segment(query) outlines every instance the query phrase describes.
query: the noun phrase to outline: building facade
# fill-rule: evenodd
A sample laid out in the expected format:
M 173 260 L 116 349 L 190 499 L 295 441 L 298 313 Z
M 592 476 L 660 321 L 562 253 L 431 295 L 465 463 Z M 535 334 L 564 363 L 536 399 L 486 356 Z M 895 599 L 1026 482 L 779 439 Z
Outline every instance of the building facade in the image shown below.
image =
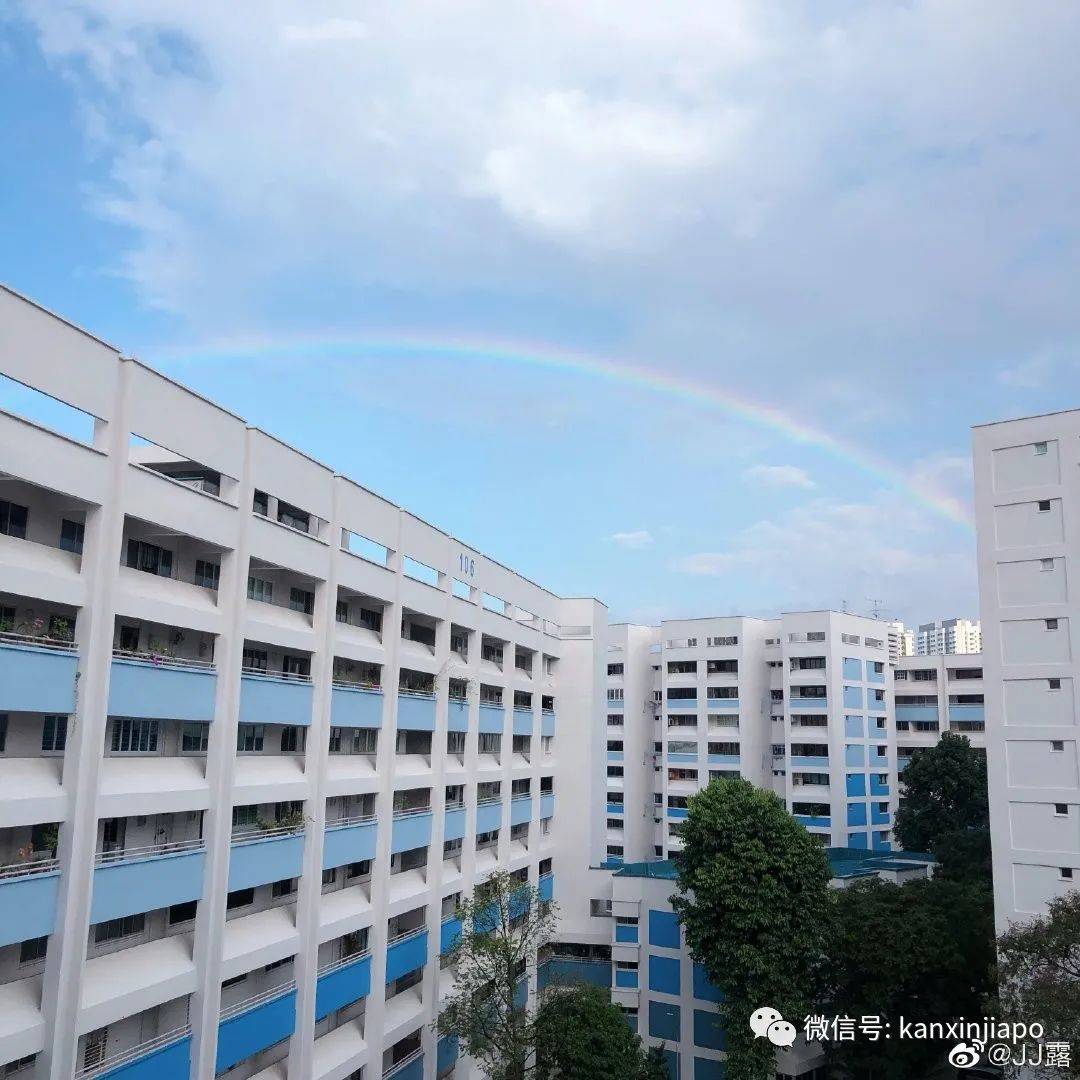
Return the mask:
M 436 1041 L 430 1026 L 453 973 L 441 969 L 457 899 L 499 865 L 558 899 L 558 864 L 589 866 L 603 857 L 604 815 L 592 777 L 602 768 L 607 610 L 598 601 L 561 598 L 8 290 L 0 291 L 0 373 L 70 406 L 89 421 L 84 442 L 10 412 L 0 412 L 0 1064 L 7 1075 L 48 1077 L 415 1078 L 450 1071 L 457 1048 Z M 570 791 L 575 809 L 557 812 Z
M 982 652 L 982 634 L 980 621 L 954 618 L 919 625 L 913 636 L 914 654 L 921 656 L 944 654 L 976 654 Z
M 1080 410 L 975 427 L 973 437 L 980 604 L 985 636 L 983 658 L 986 693 L 986 721 L 996 920 L 999 928 L 1044 912 L 1049 900 L 1075 890 L 1080 879 L 1080 769 L 1075 698 L 1078 648 L 1072 634 L 1079 625 L 1078 598 L 1071 585 L 1077 572 L 1080 537 L 1080 503 L 1074 489 L 1080 461 Z

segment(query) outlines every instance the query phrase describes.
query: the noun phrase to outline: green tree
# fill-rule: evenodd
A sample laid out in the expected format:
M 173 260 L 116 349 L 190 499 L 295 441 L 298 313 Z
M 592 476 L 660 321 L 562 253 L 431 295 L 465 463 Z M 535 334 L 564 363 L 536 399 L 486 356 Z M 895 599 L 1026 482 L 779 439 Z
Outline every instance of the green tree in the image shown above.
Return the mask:
M 874 878 L 833 891 L 827 978 L 821 1011 L 825 1016 L 879 1016 L 894 1023 L 901 1016 L 929 1021 L 981 1015 L 984 995 L 990 990 L 994 957 L 992 896 L 989 889 L 977 883 L 938 879 L 897 885 Z M 829 1045 L 829 1060 L 853 1077 L 871 1077 L 875 1080 L 902 1080 L 921 1075 L 942 1062 L 950 1044 L 892 1038 L 882 1054 L 882 1042 L 859 1038 L 852 1042 L 835 1042 Z
M 946 731 L 936 745 L 916 750 L 903 773 L 904 798 L 896 817 L 895 834 L 900 845 L 907 850 L 932 852 L 941 862 L 943 872 L 948 876 L 986 875 L 989 867 L 989 825 L 986 762 L 984 753 L 972 747 L 966 737 Z
M 541 1002 L 536 1019 L 537 1079 L 542 1080 L 651 1080 L 649 1062 L 637 1034 L 632 1031 L 620 1009 L 611 1002 L 609 992 L 594 986 L 578 985 L 548 991 Z M 667 1080 L 666 1065 L 662 1076 Z
M 529 1011 L 520 983 L 535 971 L 537 951 L 551 939 L 555 924 L 555 906 L 542 900 L 538 891 L 506 872 L 497 871 L 458 910 L 462 931 L 450 950 L 450 962 L 456 966 L 454 986 L 435 1023 L 439 1036 L 458 1036 L 461 1049 L 478 1062 L 490 1080 L 524 1080 L 533 1073 L 537 1018 L 535 1011 Z
M 1072 1069 L 1056 1068 L 1045 1071 L 1048 1077 L 1080 1076 L 1080 968 L 1080 891 L 1050 901 L 1045 915 L 1011 926 L 998 940 L 999 1016 L 1012 1020 L 1043 1024 L 1048 1041 L 1067 1041 L 1072 1047 Z
M 775 1050 L 767 1040 L 753 1037 L 748 1018 L 758 1007 L 771 1006 L 790 1018 L 807 1014 L 824 950 L 829 909 L 829 864 L 823 848 L 787 811 L 779 797 L 740 779 L 717 781 L 690 799 L 688 817 L 679 830 L 685 847 L 678 857 L 678 893 L 671 898 L 695 958 L 704 965 L 710 981 L 725 995 L 718 1008 L 727 1033 L 729 1080 L 765 1080 L 775 1074 Z

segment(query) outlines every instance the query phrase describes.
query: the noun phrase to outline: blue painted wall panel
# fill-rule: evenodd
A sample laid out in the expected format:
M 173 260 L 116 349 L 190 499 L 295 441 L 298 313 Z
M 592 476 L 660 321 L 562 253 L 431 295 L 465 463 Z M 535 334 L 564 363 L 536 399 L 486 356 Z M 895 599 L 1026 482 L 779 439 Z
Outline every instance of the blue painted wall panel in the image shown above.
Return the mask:
M 680 1038 L 680 1009 L 679 1005 L 653 1000 L 649 1000 L 649 1035 L 653 1037 L 678 1042 Z
M 551 712 L 543 712 L 541 718 L 541 734 L 546 737 L 554 736 L 556 732 L 556 715 Z
M 90 921 L 94 923 L 200 899 L 203 892 L 204 851 L 197 850 L 128 861 L 119 861 L 95 867 Z
M 848 834 L 848 842 L 847 846 L 850 848 L 864 849 L 868 849 L 868 840 L 866 831 L 854 832 Z
M 538 890 L 539 896 L 542 901 L 552 900 L 554 892 L 554 876 L 551 874 L 540 875 L 538 882 Z
M 315 1010 L 316 1020 L 320 1020 L 329 1014 L 370 994 L 371 974 L 371 957 L 364 957 L 318 977 L 317 981 Z
M 846 776 L 846 795 L 855 797 L 866 795 L 866 773 L 848 773 Z
M 712 765 L 737 766 L 740 764 L 740 755 L 724 754 L 708 754 L 708 763 Z
M 615 940 L 618 943 L 635 944 L 639 943 L 639 928 L 638 924 L 624 924 L 616 923 L 615 928 Z
M 649 990 L 678 997 L 680 993 L 680 959 L 649 954 Z
M 233 844 L 230 857 L 228 885 L 229 891 L 258 886 L 287 878 L 300 876 L 302 869 L 304 838 L 303 833 Z
M 693 996 L 697 999 L 714 1002 L 722 1001 L 723 993 L 710 982 L 704 965 L 696 962 L 693 965 Z
M 541 819 L 553 817 L 555 810 L 555 797 L 553 793 L 541 793 L 540 798 L 539 816 Z
M 726 1066 L 724 1062 L 695 1056 L 694 1063 L 694 1080 L 726 1080 Z
M 615 987 L 622 989 L 633 989 L 635 990 L 639 988 L 639 974 L 637 969 L 622 969 L 616 968 L 614 972 Z
M 0 644 L 0 710 L 40 712 L 70 715 L 75 711 L 75 686 L 78 656 L 73 651 L 46 649 Z
M 479 708 L 479 732 L 487 734 L 502 734 L 505 726 L 505 709 L 501 706 L 497 706 L 481 704 Z
M 295 1003 L 296 991 L 292 990 L 286 994 L 257 1006 L 250 1010 L 219 1023 L 216 1066 L 217 1073 L 222 1072 L 250 1056 L 290 1036 L 295 1028 Z
M 114 658 L 111 667 L 108 710 L 110 715 L 127 717 L 172 719 L 209 722 L 213 720 L 217 677 L 214 671 L 176 668 Z
M 885 683 L 885 675 L 884 664 L 881 665 L 881 671 L 876 671 L 874 662 L 867 662 L 866 681 L 870 683 L 881 684 Z
M 0 880 L 0 947 L 53 933 L 56 921 L 59 871 Z
M 397 709 L 397 729 L 428 732 L 434 731 L 436 703 L 434 698 L 399 694 Z
M 313 688 L 310 682 L 249 675 L 244 675 L 241 681 L 239 720 L 245 723 L 260 723 L 310 726 L 313 697 Z
M 437 1074 L 447 1070 L 455 1063 L 459 1055 L 459 1040 L 457 1036 L 446 1036 L 439 1040 L 437 1048 Z
M 466 828 L 466 811 L 464 807 L 445 810 L 444 818 L 444 841 L 461 839 L 465 836 Z
M 479 804 L 476 809 L 476 821 L 475 832 L 480 833 L 489 832 L 501 827 L 503 808 L 501 802 Z
M 443 954 L 448 952 L 452 947 L 461 934 L 462 926 L 461 920 L 456 917 L 452 917 L 443 921 L 440 930 L 440 953 Z
M 424 1056 L 420 1055 L 419 1057 L 400 1069 L 391 1073 L 393 1080 L 423 1080 L 424 1076 Z
M 463 732 L 468 730 L 468 703 L 457 700 L 450 700 L 448 704 L 448 729 L 451 731 L 458 731 Z
M 648 940 L 650 945 L 674 949 L 680 949 L 680 928 L 678 919 L 674 912 L 650 909 L 648 915 Z
M 532 816 L 532 803 L 531 796 L 527 798 L 516 798 L 511 800 L 510 809 L 510 822 L 512 826 L 530 821 Z
M 329 869 L 375 858 L 377 842 L 377 823 L 372 822 L 340 827 L 328 827 L 325 832 L 322 869 Z
M 699 1009 L 695 1009 L 693 1018 L 694 1044 L 703 1048 L 721 1051 L 726 1050 L 726 1036 L 717 1013 Z
M 866 803 L 862 802 L 851 802 L 847 804 L 847 826 L 865 826 L 867 823 Z
M 152 1051 L 144 1056 L 99 1075 L 98 1080 L 187 1080 L 190 1075 L 190 1035 L 176 1042 Z
M 426 930 L 419 934 L 390 945 L 387 950 L 385 982 L 389 983 L 404 975 L 423 967 L 427 963 L 428 941 L 428 934 Z
M 531 735 L 533 732 L 533 714 L 531 710 L 515 709 L 513 713 L 513 733 L 517 735 Z
M 864 698 L 862 687 L 858 686 L 845 685 L 843 688 L 843 703 L 845 708 L 850 709 L 859 709 L 863 708 Z
M 860 715 L 853 715 L 849 714 L 845 716 L 845 732 L 846 736 L 854 738 L 860 738 L 865 736 L 864 716 Z
M 878 774 L 871 774 L 870 779 L 870 794 L 873 796 L 890 794 L 888 781 L 884 782 L 878 779 Z
M 432 826 L 432 813 L 422 813 L 393 820 L 391 850 L 393 854 L 416 848 L 430 845 Z
M 865 753 L 865 746 L 858 744 L 848 744 L 845 748 L 845 764 L 850 767 L 855 767 L 864 766 L 866 762 Z
M 861 681 L 863 677 L 862 661 L 857 658 L 848 658 L 843 658 L 842 675 L 845 680 Z
M 381 691 L 336 686 L 332 688 L 331 711 L 331 723 L 335 726 L 351 728 L 380 728 L 382 723 L 383 703 L 384 699 Z

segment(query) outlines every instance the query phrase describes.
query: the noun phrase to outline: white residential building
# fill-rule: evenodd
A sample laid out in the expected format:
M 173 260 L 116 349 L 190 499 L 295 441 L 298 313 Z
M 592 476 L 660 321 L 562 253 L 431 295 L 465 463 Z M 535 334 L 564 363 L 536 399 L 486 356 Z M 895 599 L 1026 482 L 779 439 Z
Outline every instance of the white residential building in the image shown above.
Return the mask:
M 1080 626 L 1079 599 L 1071 585 L 1080 572 L 1080 503 L 1075 488 L 1080 466 L 1080 410 L 978 426 L 973 433 L 981 619 L 986 630 L 983 655 L 996 919 L 999 927 L 1043 912 L 1049 899 L 1074 890 L 1080 880 L 1080 759 L 1078 755 L 1076 690 L 1078 650 L 1072 632 Z
M 914 635 L 914 654 L 921 656 L 944 654 L 974 654 L 982 652 L 982 635 L 980 622 L 966 619 L 948 619 L 919 625 Z
M 574 909 L 587 905 L 585 874 L 567 874 L 566 891 L 554 887 L 559 867 L 595 865 L 603 853 L 602 764 L 607 610 L 597 601 L 561 598 L 8 290 L 0 290 L 0 372 L 79 411 L 92 433 L 82 442 L 7 411 L 0 412 L 0 1061 L 5 1074 L 44 1077 L 379 1078 L 414 1080 L 452 1070 L 457 1047 L 430 1028 L 453 972 L 440 970 L 457 898 L 500 865 Z

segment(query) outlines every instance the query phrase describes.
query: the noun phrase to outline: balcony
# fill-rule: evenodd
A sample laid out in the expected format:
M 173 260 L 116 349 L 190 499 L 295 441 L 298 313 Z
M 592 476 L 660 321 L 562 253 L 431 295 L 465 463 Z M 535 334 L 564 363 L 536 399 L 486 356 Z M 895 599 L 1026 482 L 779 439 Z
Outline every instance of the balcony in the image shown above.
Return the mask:
M 371 974 L 371 955 L 365 952 L 341 959 L 320 969 L 317 977 L 315 1011 L 316 1021 L 370 994 Z
M 190 1024 L 162 1034 L 138 1045 L 109 1056 L 96 1067 L 76 1072 L 76 1080 L 159 1080 L 187 1080 L 190 1074 L 190 1055 L 191 1033 Z
M 505 719 L 504 706 L 491 703 L 481 703 L 479 709 L 479 730 L 481 734 L 503 734 Z
M 205 849 L 203 839 L 183 841 L 97 853 L 94 873 L 92 903 L 90 921 L 95 923 L 200 899 L 202 895 Z
M 442 921 L 440 931 L 440 954 L 446 955 L 454 947 L 461 935 L 462 929 L 461 919 L 455 915 L 450 915 Z
M 539 815 L 541 819 L 547 819 L 553 817 L 555 808 L 555 797 L 553 792 L 541 792 L 540 797 L 540 808 Z
M 468 731 L 468 701 L 464 698 L 459 698 L 451 696 L 448 703 L 448 731 L 463 732 Z
M 789 710 L 825 710 L 828 706 L 828 700 L 826 696 L 792 696 L 789 701 Z
M 418 1048 L 407 1056 L 385 1067 L 382 1074 L 384 1080 L 422 1080 L 424 1073 L 424 1055 L 422 1049 Z
M 52 934 L 55 929 L 59 880 L 58 862 L 54 857 L 24 861 L 0 867 L 0 947 Z
M 696 711 L 698 707 L 698 701 L 696 697 L 681 697 L 673 698 L 669 696 L 665 705 L 666 710 L 670 712 L 691 711 Z
M 794 817 L 797 822 L 807 828 L 831 828 L 831 817 L 827 816 L 795 814 Z
M 518 735 L 531 735 L 533 731 L 533 714 L 531 709 L 519 708 L 513 709 L 513 734 Z
M 624 803 L 617 803 L 607 802 L 606 811 L 608 814 L 619 815 L 625 814 L 625 808 Z
M 295 1027 L 295 1006 L 296 992 L 295 983 L 291 983 L 275 988 L 223 1010 L 219 1018 L 216 1066 L 216 1073 L 221 1073 L 253 1055 L 292 1035 Z
M 716 754 L 710 753 L 708 756 L 708 764 L 712 765 L 731 766 L 740 766 L 741 754 Z
M 335 680 L 332 688 L 331 721 L 333 726 L 355 728 L 380 728 L 382 723 L 383 701 L 383 694 L 380 689 L 342 682 Z
M 983 704 L 948 704 L 948 716 L 950 724 L 961 723 L 972 723 L 985 724 L 985 708 Z M 970 728 L 966 730 L 980 730 L 977 728 Z
M 554 876 L 550 873 L 545 874 L 541 874 L 538 881 L 538 889 L 539 899 L 543 902 L 552 900 L 554 892 Z
M 548 710 L 543 710 L 541 716 L 541 733 L 543 737 L 551 737 L 555 735 L 556 731 L 556 715 L 554 711 Z
M 217 676 L 213 664 L 202 661 L 159 656 L 143 653 L 114 653 L 111 668 L 108 709 L 109 715 L 136 718 L 164 718 L 187 721 L 209 722 L 214 718 Z
M 447 805 L 444 817 L 444 841 L 460 840 L 465 836 L 466 828 L 466 812 L 464 806 L 457 806 Z
M 502 803 L 501 796 L 497 796 L 484 800 L 478 800 L 476 815 L 475 833 L 486 833 L 495 831 L 499 829 L 502 821 Z
M 43 636 L 2 631 L 0 635 L 0 710 L 71 715 L 75 710 L 75 687 L 78 659 L 73 642 Z
M 291 726 L 310 726 L 314 691 L 309 676 L 295 674 L 285 675 L 272 675 L 261 669 L 246 667 L 242 671 L 239 719 L 242 723 L 277 724 Z
M 228 887 L 229 892 L 253 887 L 300 876 L 303 862 L 304 830 L 302 825 L 262 829 L 240 832 L 233 835 L 229 866 Z
M 828 769 L 829 765 L 829 759 L 827 755 L 801 755 L 793 753 L 790 758 L 790 766 L 794 768 L 802 767 L 807 768 L 821 768 Z
M 427 847 L 431 844 L 432 818 L 431 806 L 420 806 L 395 810 L 393 819 L 391 853 L 396 854 L 419 847 Z
M 388 941 L 385 980 L 388 984 L 403 976 L 421 968 L 427 963 L 428 947 L 428 931 L 423 927 L 402 933 Z
M 436 704 L 434 695 L 402 690 L 398 691 L 397 729 L 424 732 L 433 732 L 435 727 L 435 716 Z
M 324 870 L 375 858 L 377 845 L 377 822 L 374 815 L 364 815 L 355 817 L 326 822 L 322 866 Z

